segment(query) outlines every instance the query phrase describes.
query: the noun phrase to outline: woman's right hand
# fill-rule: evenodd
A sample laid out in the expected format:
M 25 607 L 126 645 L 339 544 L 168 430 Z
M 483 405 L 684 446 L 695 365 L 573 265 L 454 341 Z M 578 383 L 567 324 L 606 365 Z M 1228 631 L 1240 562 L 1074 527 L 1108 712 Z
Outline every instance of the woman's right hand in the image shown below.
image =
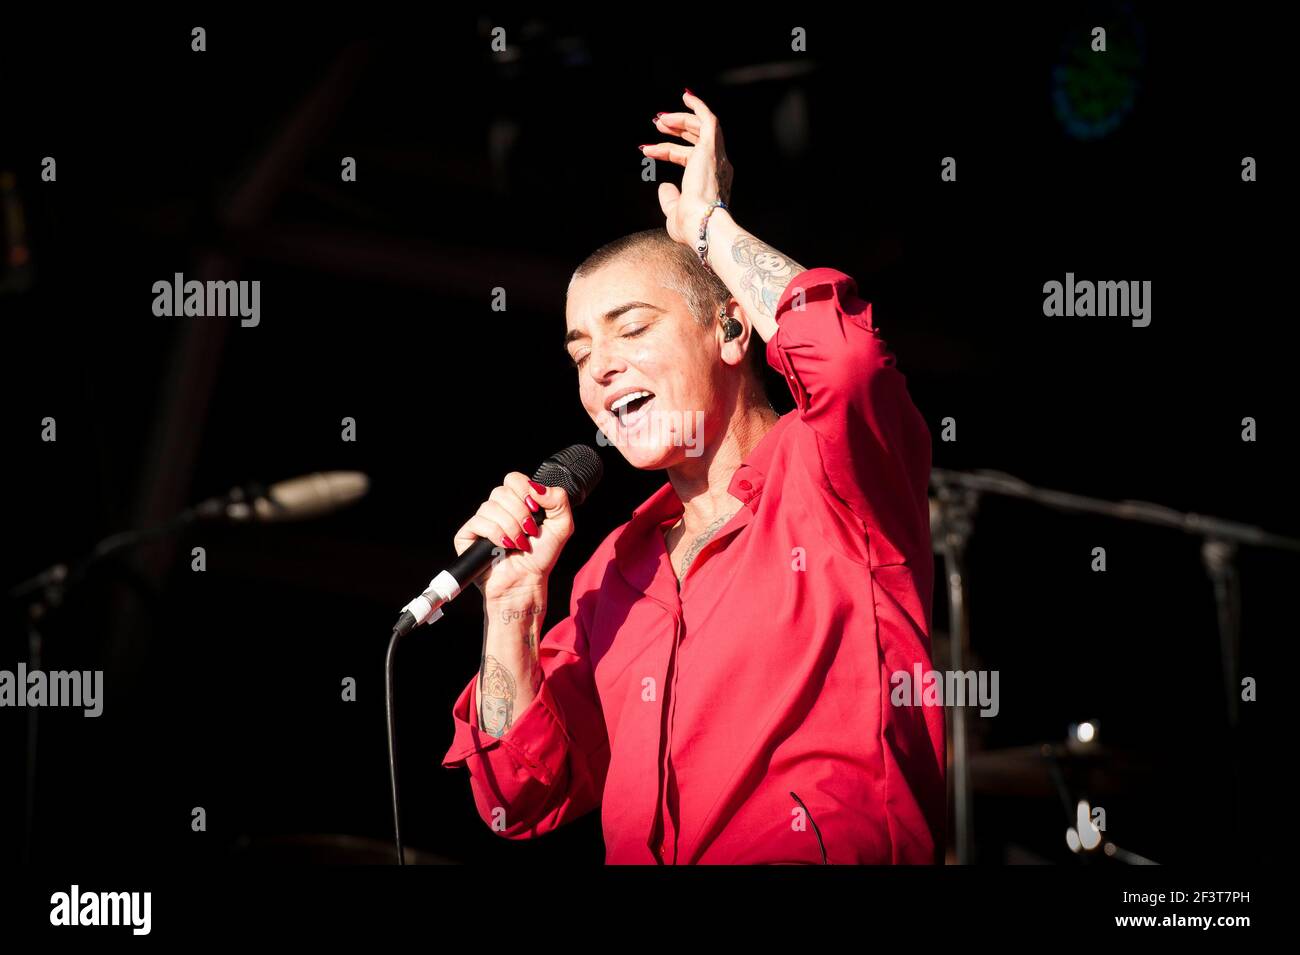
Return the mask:
M 545 589 L 550 574 L 564 546 L 572 535 L 574 528 L 571 506 L 566 492 L 561 487 L 545 487 L 530 480 L 521 472 L 511 472 L 480 506 L 476 514 L 459 529 L 454 538 L 454 546 L 458 556 L 479 538 L 490 540 L 496 549 L 491 567 L 475 581 L 487 601 L 508 597 L 513 593 L 529 593 Z M 539 526 L 532 515 L 545 510 L 545 521 Z

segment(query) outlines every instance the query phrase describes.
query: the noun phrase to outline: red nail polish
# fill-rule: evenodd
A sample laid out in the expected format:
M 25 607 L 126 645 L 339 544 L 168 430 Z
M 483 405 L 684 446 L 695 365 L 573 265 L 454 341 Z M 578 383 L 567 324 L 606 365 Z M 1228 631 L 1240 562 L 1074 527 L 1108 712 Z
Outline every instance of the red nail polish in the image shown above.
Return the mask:
M 506 536 L 503 536 L 501 543 L 508 549 L 515 549 L 516 545 Z
M 694 96 L 696 95 L 688 88 L 684 88 L 684 92 L 689 95 Z
M 544 495 L 548 491 L 546 487 L 530 479 L 528 482 L 533 489 L 540 495 Z
M 531 496 L 525 495 L 524 502 L 530 511 L 537 512 L 541 507 L 533 500 Z
M 666 113 L 662 111 L 657 113 L 656 114 L 654 118 L 657 119 L 662 116 Z
M 647 148 L 648 148 L 649 144 L 642 144 L 638 146 L 638 150 L 643 150 Z
M 526 535 L 521 534 L 521 535 L 516 545 L 521 551 L 529 552 L 531 548 Z
M 538 536 L 540 532 L 538 526 L 535 521 L 531 516 L 528 516 L 523 523 L 524 530 L 531 536 Z

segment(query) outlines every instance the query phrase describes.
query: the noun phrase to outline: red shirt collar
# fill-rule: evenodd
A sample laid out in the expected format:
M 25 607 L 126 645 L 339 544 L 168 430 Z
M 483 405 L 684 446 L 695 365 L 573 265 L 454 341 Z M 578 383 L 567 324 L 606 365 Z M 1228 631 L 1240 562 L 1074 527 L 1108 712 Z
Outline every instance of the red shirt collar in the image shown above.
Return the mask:
M 749 453 L 733 474 L 727 491 L 755 512 L 764 485 L 766 472 L 779 441 L 779 435 L 797 415 L 797 410 L 780 417 L 778 421 Z M 669 481 L 662 486 L 632 512 L 631 525 L 641 528 L 648 525 L 656 527 L 670 518 L 675 519 L 682 515 L 684 508 Z
M 633 589 L 655 599 L 670 608 L 679 604 L 675 579 L 670 566 L 663 531 L 664 526 L 680 517 L 685 508 L 668 481 L 632 512 L 632 517 L 615 543 L 615 563 L 623 577 Z M 747 506 L 728 526 L 732 532 L 745 525 L 757 510 L 765 482 L 765 476 L 782 434 L 798 414 L 797 409 L 781 417 L 732 474 L 728 489 L 730 494 Z

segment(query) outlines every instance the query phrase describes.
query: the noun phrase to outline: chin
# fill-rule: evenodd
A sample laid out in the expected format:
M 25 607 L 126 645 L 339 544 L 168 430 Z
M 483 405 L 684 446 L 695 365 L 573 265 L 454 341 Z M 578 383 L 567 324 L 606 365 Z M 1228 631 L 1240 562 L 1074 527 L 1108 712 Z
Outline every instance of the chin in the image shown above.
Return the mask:
M 605 428 L 600 428 L 597 433 L 598 444 L 602 447 L 614 446 L 629 464 L 640 470 L 659 470 L 674 466 L 683 456 L 683 449 L 671 442 L 648 442 L 642 439 L 624 434 L 618 440 L 610 438 Z
M 643 416 L 629 427 L 625 427 L 611 416 L 597 420 L 598 440 L 603 446 L 614 445 L 629 464 L 640 470 L 661 470 L 676 466 L 692 456 L 699 454 L 697 441 L 684 442 L 684 427 L 670 415 L 666 417 Z M 703 429 L 693 427 L 690 437 L 694 438 L 694 431 Z
M 683 456 L 681 448 L 673 446 L 663 447 L 620 447 L 619 451 L 632 467 L 642 470 L 659 470 L 671 467 L 678 463 Z

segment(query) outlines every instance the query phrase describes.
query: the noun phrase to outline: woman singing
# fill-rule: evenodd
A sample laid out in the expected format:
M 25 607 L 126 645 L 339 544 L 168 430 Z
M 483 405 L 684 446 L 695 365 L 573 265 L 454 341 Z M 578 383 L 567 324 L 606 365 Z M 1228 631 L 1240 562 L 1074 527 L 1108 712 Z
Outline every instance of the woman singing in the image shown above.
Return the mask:
M 943 708 L 891 704 L 891 674 L 929 669 L 932 566 L 928 505 L 930 435 L 852 277 L 831 268 L 805 268 L 740 227 L 725 206 L 733 177 L 717 118 L 697 96 L 685 91 L 686 112 L 663 113 L 654 121 L 660 133 L 685 141 L 643 146 L 644 155 L 685 167 L 681 186 L 658 186 L 666 227 L 624 237 L 596 251 L 575 271 L 567 294 L 565 347 L 575 367 L 579 398 L 596 425 L 636 469 L 666 470 L 667 482 L 604 540 L 573 580 L 567 618 L 542 636 L 551 569 L 575 528 L 566 493 L 511 472 L 454 537 L 458 554 L 481 536 L 509 550 L 479 582 L 486 612 L 482 667 L 454 704 L 455 738 L 442 764 L 468 768 L 475 802 L 484 821 L 508 839 L 540 835 L 600 806 L 608 863 L 928 863 L 942 860 L 946 820 Z M 766 402 L 752 348 L 786 379 L 797 407 L 782 417 Z M 530 515 L 545 508 L 540 528 Z

